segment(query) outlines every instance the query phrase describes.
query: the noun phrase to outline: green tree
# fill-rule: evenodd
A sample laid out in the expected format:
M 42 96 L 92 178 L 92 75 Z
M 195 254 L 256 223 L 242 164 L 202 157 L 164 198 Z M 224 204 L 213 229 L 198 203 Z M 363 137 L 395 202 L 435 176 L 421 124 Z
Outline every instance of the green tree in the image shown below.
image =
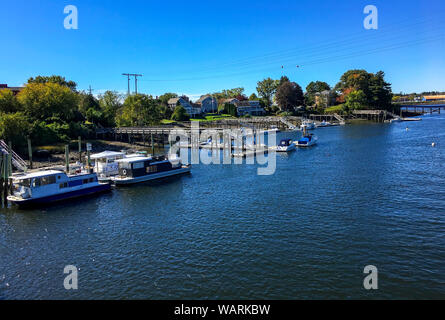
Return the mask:
M 254 93 L 252 93 L 249 98 L 249 101 L 257 101 L 259 100 L 258 96 Z
M 136 95 L 132 95 L 127 97 L 117 117 L 116 123 L 120 126 L 137 126 L 152 125 L 160 123 L 161 118 L 157 108 L 157 101 L 150 96 L 142 94 L 138 94 Z
M 53 76 L 38 76 L 35 78 L 32 77 L 28 79 L 28 84 L 35 83 L 43 84 L 50 83 L 54 83 L 59 84 L 59 85 L 68 87 L 71 91 L 76 91 L 77 85 L 74 81 L 67 81 L 64 77 L 56 75 L 51 75 Z
M 273 97 L 276 92 L 277 89 L 279 84 L 279 81 L 271 79 L 272 78 L 267 78 L 257 83 L 257 90 L 258 94 L 266 104 L 266 107 L 270 107 L 272 104 Z
M 171 120 L 178 121 L 189 121 L 190 119 L 190 115 L 187 114 L 186 110 L 183 106 L 179 105 L 175 108 L 175 109 L 172 115 Z
M 69 122 L 73 119 L 78 108 L 78 95 L 70 90 L 68 87 L 53 83 L 30 83 L 19 93 L 18 98 L 19 103 L 23 106 L 24 113 L 29 116 L 31 120 L 46 120 L 53 117 L 59 118 L 60 120 Z
M 107 127 L 116 127 L 116 117 L 120 108 L 122 108 L 122 96 L 118 93 L 114 91 L 107 91 L 99 97 L 99 103 L 102 114 L 103 121 L 103 125 Z
M 26 138 L 29 132 L 31 126 L 28 119 L 24 113 L 19 112 L 17 113 L 0 113 L 0 139 L 1 139 L 7 142 L 11 141 L 14 147 L 21 147 L 25 146 L 27 142 Z
M 288 80 L 282 78 L 281 82 L 282 82 L 278 88 L 276 93 L 275 98 L 279 107 L 281 111 L 288 111 L 293 112 L 296 107 L 304 104 L 304 97 L 302 89 L 297 83 L 288 81 Z
M 0 90 L 0 112 L 9 113 L 20 111 L 21 107 L 16 97 L 11 90 L 7 89 L 4 89 Z
M 368 104 L 374 109 L 392 110 L 392 100 L 393 96 L 391 86 L 392 85 L 385 81 L 384 77 L 385 75 L 383 71 L 380 71 L 372 75 L 369 81 L 369 91 Z
M 168 101 L 173 98 L 177 98 L 179 96 L 175 93 L 165 93 L 158 98 L 163 105 L 168 106 Z
M 96 111 L 100 111 L 100 107 L 99 100 L 95 98 L 92 94 L 81 92 L 83 93 L 79 93 L 79 110 L 85 117 L 88 111 L 88 110 L 92 109 Z
M 362 90 L 356 90 L 352 92 L 346 97 L 346 101 L 344 105 L 344 109 L 347 111 L 358 110 L 367 108 L 367 98 L 365 94 Z

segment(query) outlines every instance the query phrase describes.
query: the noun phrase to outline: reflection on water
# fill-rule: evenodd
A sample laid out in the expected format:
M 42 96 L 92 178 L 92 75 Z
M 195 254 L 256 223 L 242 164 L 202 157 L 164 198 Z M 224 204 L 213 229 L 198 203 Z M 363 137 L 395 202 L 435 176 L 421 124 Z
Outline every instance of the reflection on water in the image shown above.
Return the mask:
M 191 175 L 165 181 L 123 188 L 102 196 L 33 211 L 3 210 L 0 214 L 0 298 L 115 299 L 145 298 L 152 299 L 216 299 L 377 298 L 445 298 L 445 170 L 445 147 L 444 116 L 426 116 L 422 122 L 410 123 L 352 125 L 317 130 L 319 145 L 314 148 L 277 156 L 277 172 L 271 176 L 257 176 L 257 165 L 196 165 Z M 362 288 L 364 266 L 372 264 L 379 268 L 379 291 L 367 292 Z M 79 291 L 67 292 L 63 286 L 63 269 L 67 264 L 79 267 Z M 298 138 L 299 132 L 280 133 L 279 138 Z

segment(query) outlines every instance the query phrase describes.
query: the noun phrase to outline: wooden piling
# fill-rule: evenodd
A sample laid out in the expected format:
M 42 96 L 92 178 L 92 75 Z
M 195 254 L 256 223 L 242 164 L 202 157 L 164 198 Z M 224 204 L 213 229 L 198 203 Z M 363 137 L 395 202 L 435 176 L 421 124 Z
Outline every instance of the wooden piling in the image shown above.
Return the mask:
M 31 140 L 28 136 L 28 149 L 29 161 L 30 169 L 33 169 L 33 164 L 32 147 Z
M 66 172 L 68 175 L 70 171 L 69 160 L 70 160 L 69 157 L 69 145 L 66 145 L 65 148 L 65 160 Z
M 78 143 L 79 159 L 79 163 L 82 163 L 82 145 L 81 136 L 79 136 L 78 139 Z

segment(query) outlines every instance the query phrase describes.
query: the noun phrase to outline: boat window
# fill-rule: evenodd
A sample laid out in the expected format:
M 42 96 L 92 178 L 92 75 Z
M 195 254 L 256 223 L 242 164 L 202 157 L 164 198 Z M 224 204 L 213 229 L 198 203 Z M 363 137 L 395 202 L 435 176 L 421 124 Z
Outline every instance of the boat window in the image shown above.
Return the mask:
M 140 169 L 144 168 L 144 162 L 135 162 L 137 163 L 133 163 L 133 169 Z
M 25 187 L 30 187 L 31 185 L 31 180 L 29 179 L 22 179 L 24 180 L 19 180 L 17 184 Z
M 157 166 L 150 166 L 146 168 L 146 172 L 149 173 L 153 173 L 157 172 Z
M 38 178 L 36 178 L 32 180 L 32 187 L 36 187 L 40 186 L 40 179 Z
M 83 182 L 83 184 L 88 184 L 89 183 L 89 179 L 84 179 Z
M 131 165 L 130 163 L 122 162 L 120 163 L 119 164 L 120 168 L 125 169 L 131 169 Z
M 60 185 L 60 189 L 67 188 L 68 187 L 68 183 L 64 182 L 66 183 L 61 183 Z
M 43 186 L 52 184 L 56 183 L 56 176 L 48 176 L 40 178 L 40 185 Z
M 93 177 L 89 179 L 89 183 L 91 183 L 95 181 L 95 179 Z

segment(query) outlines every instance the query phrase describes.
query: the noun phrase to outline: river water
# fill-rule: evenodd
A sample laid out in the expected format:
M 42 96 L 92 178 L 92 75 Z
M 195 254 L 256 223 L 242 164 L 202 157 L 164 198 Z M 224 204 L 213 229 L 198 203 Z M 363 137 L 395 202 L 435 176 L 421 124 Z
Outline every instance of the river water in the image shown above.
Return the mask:
M 386 124 L 361 124 L 318 129 L 319 145 L 309 150 L 299 150 L 288 155 L 278 155 L 275 175 L 258 176 L 256 165 L 194 165 L 192 174 L 160 183 L 141 185 L 117 190 L 101 196 L 44 209 L 23 211 L 14 208 L 0 211 L 0 299 L 310 299 L 445 298 L 445 115 L 424 116 L 422 122 Z M 368 291 L 363 288 L 363 268 L 371 264 L 378 268 L 379 290 Z M 63 270 L 68 264 L 79 268 L 79 287 L 77 291 L 65 291 Z M 298 133 L 281 133 L 279 137 L 297 138 Z

